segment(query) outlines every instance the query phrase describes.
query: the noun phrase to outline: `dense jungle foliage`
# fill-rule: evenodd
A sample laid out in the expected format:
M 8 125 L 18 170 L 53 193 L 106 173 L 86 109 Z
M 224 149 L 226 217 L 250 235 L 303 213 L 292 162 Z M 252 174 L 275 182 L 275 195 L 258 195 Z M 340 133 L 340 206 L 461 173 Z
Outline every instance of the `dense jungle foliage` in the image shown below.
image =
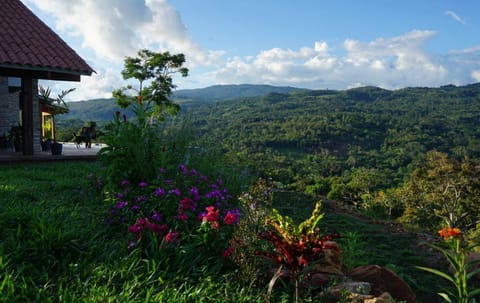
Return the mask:
M 475 195 L 474 178 L 480 171 L 478 160 L 480 153 L 480 83 L 464 86 L 449 85 L 438 88 L 407 88 L 396 90 L 386 90 L 375 87 L 362 87 L 342 91 L 330 90 L 294 90 L 287 93 L 274 92 L 260 96 L 265 90 L 257 91 L 258 97 L 240 97 L 248 89 L 248 95 L 255 95 L 255 86 L 236 87 L 220 86 L 205 89 L 198 100 L 192 94 L 178 101 L 182 110 L 173 122 L 188 123 L 197 133 L 198 141 L 194 143 L 199 147 L 214 146 L 221 148 L 231 162 L 243 165 L 254 175 L 269 177 L 285 188 L 342 200 L 380 215 L 395 217 L 403 216 L 406 222 L 414 223 L 420 220 L 415 212 L 419 202 L 414 200 L 415 193 L 426 188 L 420 188 L 416 179 L 425 180 L 436 174 L 439 187 L 430 196 L 440 195 L 447 200 L 452 190 L 462 191 L 462 200 L 468 199 L 468 205 L 475 205 L 479 198 L 470 198 Z M 112 108 L 97 104 L 96 115 L 113 116 Z M 457 211 L 470 212 L 472 216 L 478 212 L 474 206 Z M 227 98 L 225 92 L 228 87 L 232 88 L 232 94 L 236 99 Z M 213 97 L 211 102 L 205 102 L 209 94 Z M 223 101 L 212 101 L 220 100 L 214 96 L 224 96 Z M 68 114 L 66 118 L 81 118 Z
M 471 186 L 461 185 L 459 173 L 463 169 L 464 180 L 473 181 L 480 170 L 477 160 L 480 155 L 480 83 L 461 87 L 451 85 L 438 88 L 408 88 L 391 91 L 373 87 L 356 88 L 344 91 L 324 90 L 296 92 L 285 94 L 272 93 L 268 95 L 186 107 L 183 117 L 191 122 L 199 133 L 199 145 L 219 144 L 232 161 L 245 164 L 259 175 L 270 177 L 288 189 L 298 190 L 342 200 L 372 210 L 380 206 L 382 214 L 399 217 L 409 206 L 404 204 L 412 190 L 407 190 L 412 174 L 417 170 L 426 171 L 423 176 L 436 173 L 447 188 L 449 182 L 455 184 L 457 191 L 462 186 L 463 193 L 474 194 Z M 439 168 L 436 172 L 427 170 L 426 164 Z M 411 212 L 406 220 L 414 222 Z M 423 175 L 417 171 L 417 179 Z M 447 195 L 447 190 L 438 195 Z M 416 208 L 412 204 L 410 212 Z M 457 177 L 452 176 L 457 171 Z

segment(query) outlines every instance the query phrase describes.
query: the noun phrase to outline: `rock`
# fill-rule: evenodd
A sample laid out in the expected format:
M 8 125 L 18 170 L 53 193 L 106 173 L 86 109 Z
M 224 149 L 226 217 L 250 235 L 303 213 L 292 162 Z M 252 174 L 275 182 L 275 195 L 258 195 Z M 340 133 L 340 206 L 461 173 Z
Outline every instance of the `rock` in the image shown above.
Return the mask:
M 336 293 L 336 292 L 340 293 L 344 291 L 347 291 L 351 293 L 363 295 L 369 295 L 371 291 L 371 284 L 367 282 L 344 282 L 336 285 L 331 288 L 330 291 Z
M 341 251 L 337 243 L 333 241 L 329 241 L 324 244 L 330 248 L 324 249 L 324 256 L 322 260 L 317 264 L 315 264 L 313 272 L 322 273 L 332 274 L 336 275 L 343 276 L 344 274 L 342 270 L 343 264 L 343 260 Z
M 307 284 L 314 287 L 318 287 L 320 288 L 326 286 L 330 283 L 332 277 L 331 276 L 331 275 L 324 273 L 311 273 L 306 280 L 308 282 Z
M 378 297 L 364 300 L 363 303 L 394 303 L 396 302 L 388 292 L 385 292 Z
M 372 294 L 378 297 L 387 291 L 396 301 L 405 301 L 408 303 L 416 303 L 416 296 L 408 285 L 392 271 L 386 268 L 376 265 L 367 265 L 358 267 L 350 272 L 349 277 L 354 280 L 358 281 L 369 282 L 372 286 Z

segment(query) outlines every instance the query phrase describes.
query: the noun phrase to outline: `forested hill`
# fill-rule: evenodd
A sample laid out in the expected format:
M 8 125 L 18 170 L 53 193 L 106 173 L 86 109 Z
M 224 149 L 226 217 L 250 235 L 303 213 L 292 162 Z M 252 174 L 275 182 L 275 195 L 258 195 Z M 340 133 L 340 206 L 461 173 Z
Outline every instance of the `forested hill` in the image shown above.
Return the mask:
M 285 87 L 266 85 L 241 84 L 239 85 L 217 85 L 199 89 L 187 89 L 175 91 L 172 98 L 185 102 L 189 101 L 194 103 L 199 102 L 213 102 L 222 101 L 244 97 L 262 96 L 271 93 L 281 93 L 286 94 L 297 91 L 305 91 L 305 89 L 290 87 Z
M 356 175 L 358 179 L 370 180 L 374 174 L 372 187 L 389 187 L 399 183 L 424 160 L 427 152 L 433 150 L 444 152 L 458 159 L 465 157 L 480 158 L 480 83 L 461 87 L 447 86 L 436 88 L 408 88 L 391 91 L 373 87 L 363 87 L 343 91 L 323 90 L 296 92 L 285 94 L 272 93 L 268 95 L 187 107 L 186 114 L 209 142 L 204 144 L 220 145 L 233 161 L 246 163 L 263 174 L 299 189 L 311 188 L 321 194 L 331 193 L 335 184 L 347 184 Z
M 285 87 L 265 85 L 258 85 L 242 84 L 240 85 L 217 85 L 199 89 L 187 89 L 175 91 L 172 97 L 174 100 L 184 106 L 190 105 L 194 105 L 198 103 L 204 103 L 217 102 L 244 97 L 261 96 L 271 93 L 282 93 L 286 94 L 297 91 L 307 91 L 304 89 L 289 87 Z M 61 124 L 70 124 L 74 121 L 77 123 L 92 121 L 102 124 L 111 120 L 114 112 L 120 110 L 114 99 L 93 99 L 88 101 L 72 102 L 69 103 L 69 113 L 65 115 L 59 115 L 57 118 Z M 131 113 L 127 111 L 129 117 Z

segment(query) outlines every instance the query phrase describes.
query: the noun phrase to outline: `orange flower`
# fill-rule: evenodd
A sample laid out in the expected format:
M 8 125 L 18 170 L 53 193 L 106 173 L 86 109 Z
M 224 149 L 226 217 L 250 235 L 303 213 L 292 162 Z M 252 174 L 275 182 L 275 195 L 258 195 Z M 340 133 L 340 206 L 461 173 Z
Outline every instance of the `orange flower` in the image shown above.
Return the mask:
M 447 239 L 451 237 L 458 237 L 461 235 L 461 231 L 459 228 L 445 227 L 447 228 L 442 228 L 442 229 L 438 231 L 438 233 L 443 239 Z

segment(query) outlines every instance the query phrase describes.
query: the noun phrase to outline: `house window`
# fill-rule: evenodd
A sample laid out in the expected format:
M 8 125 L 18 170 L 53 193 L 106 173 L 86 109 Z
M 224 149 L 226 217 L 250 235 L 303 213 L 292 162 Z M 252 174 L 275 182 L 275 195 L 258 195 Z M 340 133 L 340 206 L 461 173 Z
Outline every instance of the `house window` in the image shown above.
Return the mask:
M 21 78 L 13 77 L 8 77 L 8 79 L 7 80 L 9 93 L 12 93 L 17 92 L 21 90 Z

